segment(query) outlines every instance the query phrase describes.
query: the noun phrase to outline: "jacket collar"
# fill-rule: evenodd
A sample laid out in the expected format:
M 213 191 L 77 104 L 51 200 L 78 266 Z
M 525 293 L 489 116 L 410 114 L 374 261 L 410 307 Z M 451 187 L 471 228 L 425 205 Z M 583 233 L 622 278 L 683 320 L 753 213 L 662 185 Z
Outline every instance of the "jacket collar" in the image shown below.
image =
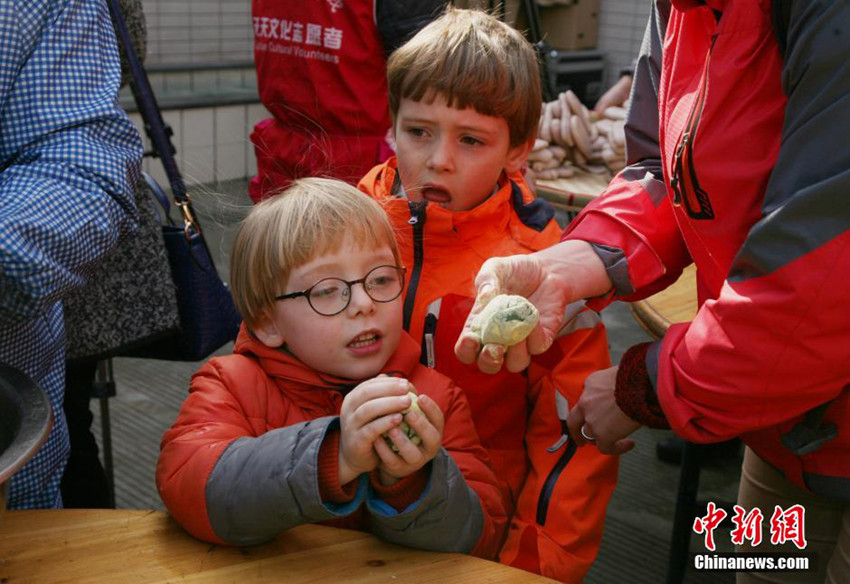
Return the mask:
M 323 374 L 310 368 L 287 351 L 285 347 L 273 348 L 268 347 L 255 338 L 243 322 L 234 347 L 234 353 L 255 358 L 265 373 L 274 380 L 278 388 L 288 396 L 297 406 L 315 415 L 325 415 L 338 412 L 344 396 L 363 380 L 354 380 Z M 418 364 L 420 353 L 419 347 L 412 337 L 403 331 L 398 348 L 381 371 L 386 375 L 409 378 Z
M 451 245 L 458 237 L 474 247 L 477 241 L 484 239 L 489 241 L 497 234 L 504 233 L 510 229 L 509 224 L 513 215 L 512 210 L 512 198 L 516 180 L 523 181 L 519 175 L 510 177 L 503 172 L 493 194 L 478 206 L 468 211 L 451 211 L 431 203 L 424 203 L 426 218 L 425 227 L 428 237 L 429 245 Z M 407 221 L 410 217 L 410 202 L 402 197 L 393 195 L 395 185 L 398 178 L 395 156 L 388 160 L 374 177 L 374 183 L 368 186 L 376 199 L 381 202 L 395 223 Z M 523 191 L 519 196 L 523 197 L 523 202 L 531 202 L 525 201 L 526 195 Z

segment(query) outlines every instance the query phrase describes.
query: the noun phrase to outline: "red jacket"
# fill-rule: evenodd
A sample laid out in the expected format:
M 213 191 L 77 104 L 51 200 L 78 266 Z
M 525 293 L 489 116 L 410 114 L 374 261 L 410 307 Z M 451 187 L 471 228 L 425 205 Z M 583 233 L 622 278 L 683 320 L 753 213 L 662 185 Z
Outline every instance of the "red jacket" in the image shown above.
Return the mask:
M 659 3 L 649 30 L 652 51 L 640 57 L 628 126 L 630 165 L 614 179 L 603 197 L 589 206 L 568 229 L 567 236 L 622 250 L 628 265 L 627 279 L 612 275 L 621 297 L 643 298 L 671 283 L 692 260 L 697 266 L 701 307 L 693 323 L 673 325 L 655 351 L 658 366 L 650 365 L 661 407 L 673 429 L 688 441 L 711 442 L 739 436 L 765 460 L 780 469 L 792 481 L 821 494 L 850 500 L 850 361 L 850 311 L 846 307 L 850 286 L 850 211 L 848 207 L 850 148 L 848 141 L 850 70 L 846 61 L 850 40 L 833 32 L 850 17 L 846 3 L 828 9 L 818 3 L 794 3 L 784 59 L 777 46 L 769 0 L 672 1 Z M 805 413 L 823 404 L 829 404 L 822 421 L 835 427 L 839 435 L 807 454 L 792 451 L 781 438 L 801 422 Z
M 404 334 L 399 347 L 383 371 L 409 379 L 418 391 L 434 399 L 446 416 L 442 449 L 430 464 L 429 483 L 418 501 L 400 513 L 387 510 L 362 475 L 354 502 L 339 506 L 319 499 L 321 483 L 316 463 L 325 434 L 338 425 L 337 418 L 345 391 L 357 382 L 326 377 L 308 368 L 284 350 L 267 348 L 242 328 L 232 355 L 210 359 L 193 377 L 189 395 L 172 427 L 164 434 L 156 475 L 158 490 L 170 514 L 194 536 L 208 541 L 247 544 L 264 541 L 297 524 L 333 520 L 333 525 L 367 530 L 400 544 L 437 550 L 471 552 L 484 557 L 494 557 L 504 533 L 506 516 L 497 482 L 471 421 L 468 403 L 461 391 L 445 377 L 418 364 L 419 346 Z
M 403 261 L 409 275 L 405 293 L 405 327 L 423 346 L 423 361 L 452 378 L 467 394 L 478 433 L 499 477 L 503 478 L 506 498 L 513 513 L 508 537 L 499 557 L 501 562 L 564 581 L 579 582 L 596 556 L 608 502 L 616 482 L 617 459 L 599 454 L 594 448 L 578 449 L 568 441 L 549 452 L 565 433 L 567 405 L 578 401 L 587 374 L 610 365 L 605 332 L 597 313 L 573 305 L 576 316 L 548 353 L 535 357 L 530 367 L 521 373 L 482 374 L 475 365 L 462 365 L 452 350 L 476 296 L 474 279 L 484 261 L 491 257 L 533 252 L 557 243 L 560 233 L 548 203 L 535 201 L 521 176 L 502 177 L 497 192 L 475 209 L 456 213 L 432 204 L 415 204 L 393 193 L 397 178 L 395 157 L 372 170 L 361 182 L 359 188 L 381 202 L 395 227 Z

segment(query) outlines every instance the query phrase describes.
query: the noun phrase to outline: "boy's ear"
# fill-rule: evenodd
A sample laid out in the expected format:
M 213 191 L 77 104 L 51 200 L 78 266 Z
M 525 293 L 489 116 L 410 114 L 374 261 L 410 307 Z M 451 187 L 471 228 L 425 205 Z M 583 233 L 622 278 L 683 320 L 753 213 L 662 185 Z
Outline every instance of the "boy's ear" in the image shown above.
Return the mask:
M 535 138 L 531 138 L 531 139 L 516 146 L 509 149 L 505 169 L 509 174 L 520 170 L 525 162 L 535 142 Z
M 273 348 L 277 348 L 283 345 L 285 341 L 282 331 L 280 331 L 273 317 L 266 311 L 264 311 L 257 324 L 252 331 L 255 337 L 268 347 Z

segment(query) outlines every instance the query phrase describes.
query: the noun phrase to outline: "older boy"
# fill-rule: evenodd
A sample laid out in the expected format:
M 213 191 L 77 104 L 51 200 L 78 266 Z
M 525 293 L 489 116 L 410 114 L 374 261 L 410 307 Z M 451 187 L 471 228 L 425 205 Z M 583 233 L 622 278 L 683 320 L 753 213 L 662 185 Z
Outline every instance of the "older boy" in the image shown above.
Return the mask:
M 606 337 L 598 315 L 577 304 L 569 308 L 570 318 L 551 350 L 495 375 L 482 375 L 476 367 L 460 364 L 452 350 L 475 298 L 474 276 L 487 258 L 537 251 L 558 242 L 560 232 L 548 203 L 535 200 L 519 172 L 533 143 L 541 106 L 541 88 L 534 51 L 518 32 L 482 12 L 451 9 L 394 53 L 388 62 L 388 82 L 398 156 L 373 169 L 360 183 L 360 188 L 382 202 L 393 223 L 410 277 L 404 296 L 404 326 L 422 345 L 422 361 L 451 377 L 467 392 L 476 428 L 500 478 L 509 510 L 515 510 L 500 561 L 564 581 L 580 582 L 597 553 L 607 504 L 616 482 L 617 461 L 586 448 L 576 452 L 575 444 L 568 440 L 565 421 L 569 406 L 579 399 L 586 375 L 609 364 Z

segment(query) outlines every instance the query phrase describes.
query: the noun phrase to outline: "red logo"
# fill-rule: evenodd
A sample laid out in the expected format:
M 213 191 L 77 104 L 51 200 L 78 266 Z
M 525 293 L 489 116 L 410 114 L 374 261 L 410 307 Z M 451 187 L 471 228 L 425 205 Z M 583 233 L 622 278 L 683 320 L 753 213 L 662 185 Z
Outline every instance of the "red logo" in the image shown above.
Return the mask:
M 805 522 L 805 510 L 802 505 L 797 504 L 784 511 L 779 506 L 775 506 L 775 509 L 770 521 L 771 527 L 771 536 L 770 543 L 776 545 L 781 544 L 791 541 L 799 549 L 804 549 L 807 545 L 804 526 Z
M 801 551 L 807 547 L 805 533 L 805 508 L 798 503 L 784 510 L 779 506 L 775 506 L 770 521 L 770 545 L 780 545 L 790 541 Z M 760 509 L 754 508 L 749 511 L 735 504 L 732 519 L 734 526 L 730 533 L 732 543 L 742 547 L 748 540 L 754 548 L 762 543 L 765 516 Z M 712 501 L 707 506 L 707 514 L 703 517 L 698 517 L 694 520 L 693 529 L 695 533 L 704 535 L 704 545 L 707 550 L 716 551 L 714 531 L 728 515 L 725 510 L 716 506 Z
M 738 505 L 734 505 L 735 514 L 732 518 L 735 527 L 731 532 L 731 539 L 732 543 L 739 546 L 744 544 L 744 541 L 750 541 L 753 547 L 758 546 L 762 540 L 762 524 L 764 517 L 761 511 L 757 508 L 752 509 L 750 512 L 745 514 L 745 509 Z
M 721 508 L 717 508 L 713 502 L 707 503 L 707 513 L 705 517 L 695 519 L 693 527 L 694 532 L 698 534 L 704 534 L 705 540 L 704 544 L 707 549 L 711 551 L 715 551 L 716 547 L 714 539 L 714 531 L 717 527 L 727 516 L 727 512 Z

